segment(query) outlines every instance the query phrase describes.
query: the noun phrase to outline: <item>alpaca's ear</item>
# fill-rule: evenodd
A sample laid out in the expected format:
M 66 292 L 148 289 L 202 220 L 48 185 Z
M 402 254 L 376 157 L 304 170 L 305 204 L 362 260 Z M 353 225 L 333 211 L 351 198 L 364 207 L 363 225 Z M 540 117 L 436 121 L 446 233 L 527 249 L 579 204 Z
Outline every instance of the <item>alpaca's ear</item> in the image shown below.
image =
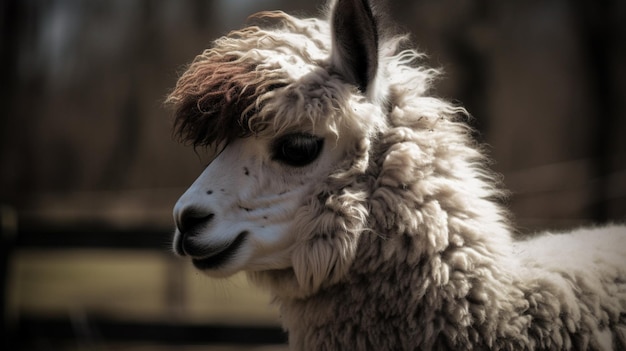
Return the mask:
M 377 24 L 368 0 L 336 0 L 333 6 L 331 15 L 332 43 L 331 61 L 334 68 L 350 83 L 355 85 L 364 93 L 368 92 L 368 88 L 375 79 L 378 68 L 378 39 Z

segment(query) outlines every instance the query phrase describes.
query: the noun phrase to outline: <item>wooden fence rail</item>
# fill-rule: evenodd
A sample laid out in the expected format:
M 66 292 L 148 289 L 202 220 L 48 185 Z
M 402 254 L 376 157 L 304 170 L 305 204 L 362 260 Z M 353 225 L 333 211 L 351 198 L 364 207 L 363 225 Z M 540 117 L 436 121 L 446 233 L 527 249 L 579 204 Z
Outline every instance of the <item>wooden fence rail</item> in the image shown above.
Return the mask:
M 172 230 L 153 228 L 119 228 L 103 223 L 74 223 L 70 225 L 59 225 L 39 223 L 16 226 L 17 221 L 14 211 L 2 207 L 1 216 L 0 276 L 2 287 L 0 294 L 2 304 L 1 311 L 2 345 L 4 350 L 40 350 L 61 349 L 59 345 L 76 344 L 82 345 L 89 349 L 102 349 L 90 346 L 117 343 L 142 343 L 162 345 L 212 345 L 219 344 L 248 346 L 285 344 L 287 337 L 280 327 L 263 325 L 233 325 L 203 324 L 164 320 L 150 321 L 127 320 L 86 311 L 79 316 L 68 315 L 58 316 L 19 313 L 15 316 L 10 316 L 7 295 L 11 259 L 17 251 L 33 249 L 44 250 L 83 249 L 111 249 L 154 250 L 167 253 Z

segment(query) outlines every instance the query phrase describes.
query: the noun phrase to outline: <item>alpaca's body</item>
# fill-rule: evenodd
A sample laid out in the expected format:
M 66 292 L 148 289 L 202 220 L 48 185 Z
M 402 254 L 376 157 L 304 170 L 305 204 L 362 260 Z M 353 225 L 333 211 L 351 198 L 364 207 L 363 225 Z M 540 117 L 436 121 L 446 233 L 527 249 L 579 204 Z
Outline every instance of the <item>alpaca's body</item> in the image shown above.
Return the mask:
M 456 350 L 479 349 L 516 350 L 620 350 L 626 348 L 624 312 L 626 301 L 626 283 L 623 279 L 625 251 L 623 229 L 615 228 L 559 234 L 547 239 L 562 242 L 542 244 L 545 239 L 540 237 L 517 244 L 509 255 L 502 255 L 484 267 L 473 267 L 464 272 L 459 266 L 479 265 L 460 251 L 474 251 L 471 246 L 436 255 L 430 262 L 438 262 L 432 265 L 406 260 L 407 244 L 398 242 L 394 252 L 379 267 L 369 267 L 363 262 L 381 262 L 375 258 L 384 254 L 386 243 L 371 237 L 366 245 L 361 245 L 368 254 L 358 255 L 364 261 L 355 264 L 346 281 L 323 290 L 308 299 L 278 299 L 282 317 L 294 350 L 341 350 L 352 344 L 355 350 Z M 558 255 L 536 256 L 527 248 L 535 248 L 561 248 Z M 455 260 L 441 256 L 452 256 L 454 251 L 460 252 Z M 598 240 L 595 248 L 590 241 L 590 235 Z M 479 249 L 473 254 L 482 257 Z M 581 251 L 581 245 L 589 251 Z
M 464 109 L 427 95 L 436 71 L 414 66 L 420 56 L 416 52 L 399 50 L 403 37 L 379 38 L 376 19 L 365 0 L 338 0 L 332 4 L 331 20 L 298 19 L 280 12 L 264 13 L 261 17 L 282 21 L 274 28 L 249 27 L 217 40 L 214 47 L 197 56 L 168 99 L 177 108 L 176 124 L 178 135 L 196 145 L 220 146 L 222 151 L 176 204 L 174 249 L 179 255 L 190 256 L 195 266 L 212 276 L 223 277 L 244 269 L 253 281 L 271 290 L 280 311 L 293 350 L 438 350 L 496 349 L 511 350 L 626 349 L 626 230 L 619 226 L 520 240 L 515 238 L 505 212 L 496 200 L 502 195 L 463 119 Z

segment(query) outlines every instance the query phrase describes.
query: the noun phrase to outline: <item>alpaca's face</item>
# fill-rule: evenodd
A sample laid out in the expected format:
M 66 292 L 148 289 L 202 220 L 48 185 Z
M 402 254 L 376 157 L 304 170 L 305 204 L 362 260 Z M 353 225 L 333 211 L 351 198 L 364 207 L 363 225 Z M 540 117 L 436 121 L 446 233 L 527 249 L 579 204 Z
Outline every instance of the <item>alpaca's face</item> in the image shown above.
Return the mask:
M 225 147 L 177 202 L 173 213 L 177 226 L 174 240 L 174 249 L 177 254 L 190 257 L 195 267 L 212 276 L 227 276 L 242 270 L 251 271 L 282 269 L 292 266 L 291 255 L 298 228 L 294 228 L 299 207 L 312 196 L 314 186 L 325 178 L 344 153 L 345 146 L 332 135 L 325 135 L 324 131 L 309 132 L 293 131 L 278 135 L 262 135 L 235 139 Z
M 213 276 L 227 276 L 240 271 L 248 271 L 255 280 L 300 296 L 312 293 L 325 283 L 332 284 L 346 273 L 355 257 L 360 236 L 367 228 L 370 188 L 375 178 L 370 172 L 370 148 L 386 128 L 386 82 L 378 77 L 379 52 L 394 52 L 395 43 L 385 50 L 378 50 L 378 39 L 372 11 L 361 1 L 338 1 L 329 21 L 297 18 L 278 12 L 261 12 L 257 18 L 281 21 L 279 25 L 266 28 L 251 26 L 216 40 L 215 46 L 199 55 L 180 78 L 167 100 L 176 108 L 175 132 L 181 139 L 195 145 L 226 145 L 215 159 L 177 202 L 173 213 L 177 227 L 173 244 L 175 253 L 190 258 L 195 266 Z

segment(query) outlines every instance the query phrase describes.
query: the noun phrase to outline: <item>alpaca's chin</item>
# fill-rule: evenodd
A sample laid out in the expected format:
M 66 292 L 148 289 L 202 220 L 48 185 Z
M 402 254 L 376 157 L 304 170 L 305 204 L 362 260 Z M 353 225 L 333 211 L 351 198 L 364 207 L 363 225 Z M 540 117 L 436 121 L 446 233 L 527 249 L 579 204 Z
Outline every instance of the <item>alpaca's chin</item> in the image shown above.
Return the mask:
M 194 267 L 206 275 L 213 278 L 226 278 L 231 276 L 241 271 L 242 270 L 241 263 L 235 258 L 227 259 L 222 261 L 218 263 L 214 262 L 211 258 L 205 259 L 196 258 L 192 258 L 191 260 Z
M 203 268 L 199 267 L 196 259 L 192 260 L 193 265 L 205 275 L 212 278 L 228 278 L 241 271 L 237 266 L 233 266 L 226 264 L 225 266 L 218 268 Z

